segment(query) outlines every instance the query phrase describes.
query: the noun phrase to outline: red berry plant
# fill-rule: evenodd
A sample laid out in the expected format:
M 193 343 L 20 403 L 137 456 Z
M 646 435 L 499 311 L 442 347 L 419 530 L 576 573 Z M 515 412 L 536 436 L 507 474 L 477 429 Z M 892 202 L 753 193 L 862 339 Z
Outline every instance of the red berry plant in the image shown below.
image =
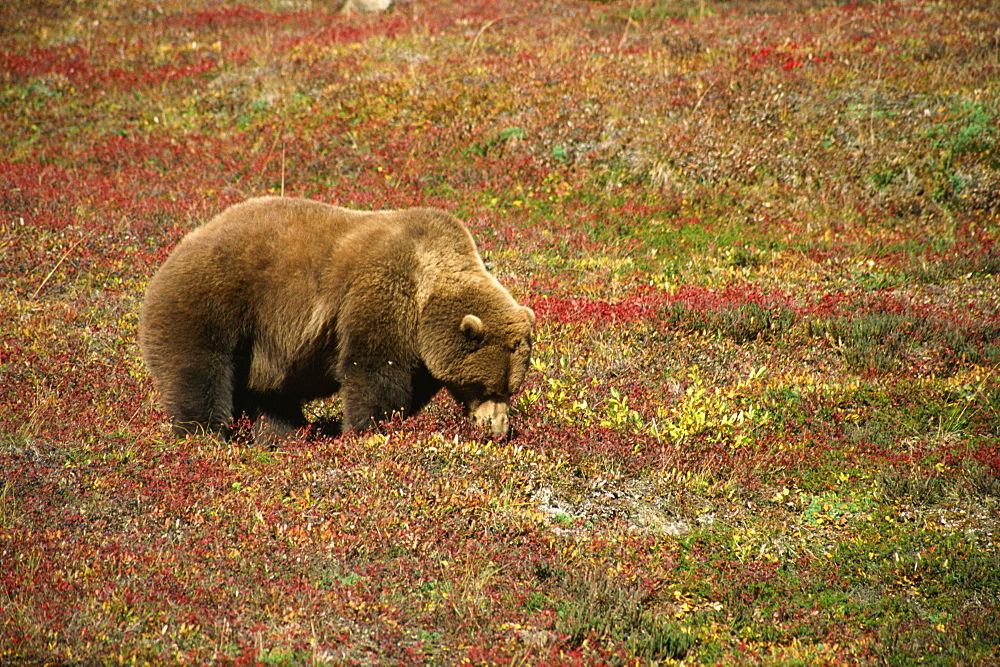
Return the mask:
M 342 12 L 337 1 L 96 0 L 86 3 L 8 0 L 0 10 L 0 663 L 561 664 L 995 664 L 1000 661 L 1000 53 L 997 4 L 959 0 L 865 2 L 677 0 L 470 2 L 398 0 L 381 13 Z M 421 415 L 364 435 L 301 434 L 272 447 L 170 433 L 136 345 L 137 310 L 146 282 L 181 236 L 231 203 L 263 194 L 308 197 L 360 209 L 438 206 L 468 223 L 492 272 L 539 317 L 531 372 L 513 407 L 513 436 L 498 442 L 473 429 L 443 396 Z M 333 397 L 306 407 L 315 418 L 337 418 Z

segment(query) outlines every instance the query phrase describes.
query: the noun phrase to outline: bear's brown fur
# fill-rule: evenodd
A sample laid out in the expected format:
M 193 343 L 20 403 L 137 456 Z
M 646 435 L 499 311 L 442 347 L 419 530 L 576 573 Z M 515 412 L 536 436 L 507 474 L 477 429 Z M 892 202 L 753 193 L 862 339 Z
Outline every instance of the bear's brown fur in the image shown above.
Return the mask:
M 395 414 L 413 415 L 444 386 L 464 407 L 467 414 L 498 437 L 508 434 L 508 402 L 523 382 L 529 362 L 535 314 L 518 304 L 486 270 L 467 229 L 450 214 L 436 209 L 360 212 L 302 199 L 263 197 L 236 204 L 185 237 L 151 280 L 140 313 L 139 339 L 145 361 L 177 434 L 206 430 L 229 437 L 233 419 L 245 413 L 252 419 L 266 417 L 268 439 L 305 425 L 302 403 L 340 392 L 344 403 L 343 430 L 365 430 Z

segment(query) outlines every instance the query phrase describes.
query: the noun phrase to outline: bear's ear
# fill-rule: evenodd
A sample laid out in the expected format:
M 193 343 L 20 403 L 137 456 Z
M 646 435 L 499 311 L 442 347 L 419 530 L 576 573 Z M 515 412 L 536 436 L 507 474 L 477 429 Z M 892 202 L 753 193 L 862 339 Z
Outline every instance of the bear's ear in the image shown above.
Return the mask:
M 531 308 L 524 306 L 522 308 L 529 322 L 532 327 L 535 325 L 536 321 L 535 313 Z
M 484 326 L 482 320 L 478 317 L 472 314 L 466 314 L 463 319 L 460 326 L 462 333 L 470 340 L 480 340 L 483 335 Z

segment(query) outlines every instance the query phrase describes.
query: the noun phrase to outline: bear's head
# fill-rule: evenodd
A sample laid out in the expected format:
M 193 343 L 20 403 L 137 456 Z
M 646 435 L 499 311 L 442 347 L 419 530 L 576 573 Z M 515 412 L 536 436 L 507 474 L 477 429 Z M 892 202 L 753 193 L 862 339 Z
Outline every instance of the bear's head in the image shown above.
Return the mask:
M 494 436 L 503 437 L 509 433 L 508 411 L 511 397 L 520 389 L 528 370 L 533 339 L 535 316 L 530 308 L 519 306 L 502 288 L 494 293 L 468 292 L 451 299 L 435 299 L 425 308 L 421 331 L 422 356 L 430 373 L 442 383 L 462 406 L 465 412 L 478 426 L 489 429 Z

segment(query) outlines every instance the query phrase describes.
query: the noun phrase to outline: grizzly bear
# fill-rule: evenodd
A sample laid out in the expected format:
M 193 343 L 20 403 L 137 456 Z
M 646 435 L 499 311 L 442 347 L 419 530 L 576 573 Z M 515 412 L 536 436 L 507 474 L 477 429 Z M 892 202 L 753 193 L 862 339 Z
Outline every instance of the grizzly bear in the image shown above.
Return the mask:
M 497 437 L 508 435 L 510 397 L 520 388 L 528 368 L 535 318 L 531 309 L 519 305 L 484 266 L 470 233 L 455 217 L 441 210 L 426 208 L 362 212 L 302 199 L 264 196 L 236 204 L 184 237 L 150 281 L 140 312 L 139 339 L 143 356 L 176 434 L 206 431 L 230 438 L 234 417 L 265 418 L 255 428 L 259 440 L 273 440 L 308 424 L 301 407 L 307 401 L 340 393 L 343 403 L 342 431 L 364 431 L 395 415 L 413 416 L 444 386 L 463 407 L 466 414 Z

